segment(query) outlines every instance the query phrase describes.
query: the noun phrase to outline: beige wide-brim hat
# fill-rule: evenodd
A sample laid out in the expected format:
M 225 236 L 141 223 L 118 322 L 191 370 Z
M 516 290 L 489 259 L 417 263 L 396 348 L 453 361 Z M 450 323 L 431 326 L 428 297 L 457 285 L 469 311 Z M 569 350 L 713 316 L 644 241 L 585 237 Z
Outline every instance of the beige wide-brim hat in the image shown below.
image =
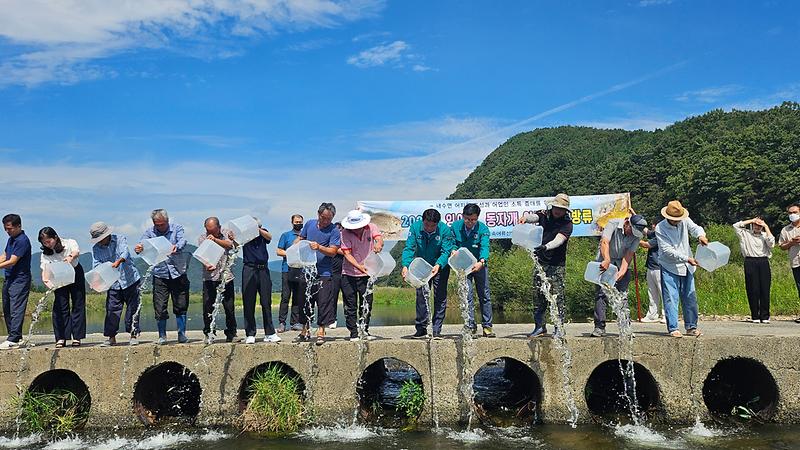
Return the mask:
M 548 202 L 548 205 L 550 208 L 555 207 L 567 210 L 570 210 L 570 198 L 567 194 L 563 193 L 558 193 L 552 201 Z
M 341 221 L 341 226 L 346 229 L 350 230 L 354 230 L 359 229 L 369 224 L 371 219 L 370 215 L 359 210 L 351 210 L 347 215 L 345 219 Z
M 688 217 L 689 217 L 689 211 L 681 205 L 680 201 L 674 200 L 669 202 L 666 206 L 661 209 L 661 215 L 665 218 L 671 220 L 680 221 Z
M 90 243 L 93 245 L 101 241 L 112 234 L 113 229 L 103 222 L 96 222 L 90 226 Z

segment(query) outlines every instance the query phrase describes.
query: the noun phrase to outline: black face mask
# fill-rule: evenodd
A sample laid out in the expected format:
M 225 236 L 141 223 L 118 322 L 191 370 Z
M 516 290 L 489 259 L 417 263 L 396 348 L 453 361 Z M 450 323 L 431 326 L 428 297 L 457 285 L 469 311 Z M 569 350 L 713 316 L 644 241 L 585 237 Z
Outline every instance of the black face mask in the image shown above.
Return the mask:
M 303 224 L 293 224 L 293 228 L 295 231 L 299 231 L 302 230 L 303 226 Z

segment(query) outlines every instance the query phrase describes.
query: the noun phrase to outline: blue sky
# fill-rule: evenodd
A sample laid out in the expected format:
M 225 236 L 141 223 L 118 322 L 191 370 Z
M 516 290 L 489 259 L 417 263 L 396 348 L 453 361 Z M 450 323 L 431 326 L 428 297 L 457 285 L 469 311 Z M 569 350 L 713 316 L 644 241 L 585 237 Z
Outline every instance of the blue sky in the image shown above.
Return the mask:
M 495 147 L 514 134 L 540 127 L 573 124 L 626 129 L 655 129 L 714 108 L 761 109 L 800 98 L 800 4 L 792 1 L 690 1 L 686 0 L 554 1 L 206 0 L 76 1 L 0 0 L 0 167 L 2 171 L 2 213 L 19 212 L 30 235 L 46 224 L 86 245 L 88 224 L 104 219 L 135 241 L 148 223 L 150 209 L 164 207 L 196 237 L 208 214 L 227 219 L 246 214 L 257 214 L 274 232 L 287 229 L 291 212 L 312 216 L 320 201 L 334 201 L 342 217 L 358 200 L 429 199 L 444 197 Z

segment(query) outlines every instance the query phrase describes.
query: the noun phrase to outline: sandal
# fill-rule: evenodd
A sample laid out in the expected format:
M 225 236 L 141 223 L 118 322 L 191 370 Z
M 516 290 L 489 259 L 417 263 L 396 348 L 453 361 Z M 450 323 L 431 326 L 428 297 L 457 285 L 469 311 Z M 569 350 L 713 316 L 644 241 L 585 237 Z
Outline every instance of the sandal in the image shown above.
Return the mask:
M 669 336 L 676 338 L 681 338 L 684 336 L 677 330 L 676 330 L 669 333 Z
M 61 340 L 60 340 L 55 343 L 55 348 L 63 348 L 65 344 L 65 341 Z
M 703 335 L 703 333 L 698 330 L 699 329 L 693 328 L 686 331 L 686 335 L 690 336 L 699 337 Z
M 71 344 L 72 347 L 80 347 L 81 345 L 81 344 L 80 340 L 73 340 Z
M 325 336 L 323 333 L 322 335 L 318 334 L 316 337 L 315 344 L 318 346 L 320 346 L 324 344 L 325 340 Z

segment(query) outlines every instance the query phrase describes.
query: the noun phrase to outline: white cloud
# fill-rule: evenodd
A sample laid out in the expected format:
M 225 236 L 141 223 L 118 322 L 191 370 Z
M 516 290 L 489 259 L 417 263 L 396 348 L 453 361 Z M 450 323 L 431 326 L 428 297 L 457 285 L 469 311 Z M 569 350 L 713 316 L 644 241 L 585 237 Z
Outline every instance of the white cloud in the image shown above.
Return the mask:
M 418 72 L 424 72 L 432 70 L 432 68 L 423 64 L 417 64 L 413 65 L 412 70 Z
M 643 7 L 654 6 L 667 5 L 673 3 L 674 0 L 640 0 L 638 4 L 639 6 Z
M 352 56 L 347 59 L 347 63 L 360 68 L 366 68 L 396 64 L 401 64 L 404 57 L 404 53 L 410 48 L 405 41 L 398 40 L 391 43 L 378 45 L 362 51 L 357 55 Z
M 620 129 L 632 131 L 635 130 L 643 130 L 652 131 L 658 129 L 663 129 L 675 122 L 656 118 L 609 118 L 604 120 L 580 122 L 575 125 L 591 127 L 602 129 Z
M 82 80 L 108 76 L 108 71 L 90 62 L 123 52 L 152 48 L 177 49 L 182 46 L 195 47 L 196 56 L 220 58 L 235 56 L 240 51 L 226 47 L 237 37 L 250 37 L 286 31 L 301 31 L 312 28 L 324 28 L 374 15 L 384 7 L 384 0 L 143 0 L 134 2 L 118 0 L 5 0 L 0 7 L 0 36 L 14 47 L 15 53 L 0 62 L 0 85 L 17 84 L 32 86 L 47 82 L 74 83 Z
M 703 89 L 683 92 L 683 93 L 674 98 L 677 100 L 683 102 L 714 103 L 724 98 L 726 98 L 739 93 L 743 91 L 743 87 L 735 84 L 731 84 L 722 86 L 705 88 Z

